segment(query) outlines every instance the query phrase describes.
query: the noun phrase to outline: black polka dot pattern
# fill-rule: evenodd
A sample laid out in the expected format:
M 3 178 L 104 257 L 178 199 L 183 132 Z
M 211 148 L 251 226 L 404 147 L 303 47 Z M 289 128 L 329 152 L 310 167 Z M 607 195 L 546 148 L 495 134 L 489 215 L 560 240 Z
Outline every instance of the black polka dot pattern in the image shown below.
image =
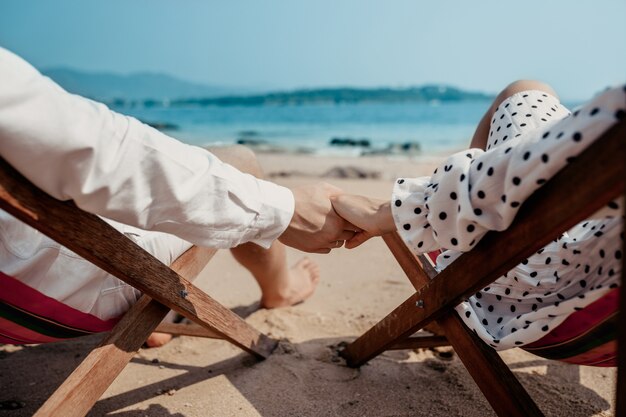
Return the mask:
M 462 251 L 470 250 L 489 230 L 501 230 L 510 224 L 522 203 L 538 188 L 596 139 L 598 135 L 624 116 L 625 91 L 620 88 L 607 91 L 579 110 L 575 117 L 552 96 L 538 91 L 530 91 L 514 95 L 500 104 L 492 120 L 486 151 L 473 149 L 450 156 L 430 177 L 398 180 L 394 188 L 392 210 L 399 232 L 410 248 L 421 253 L 440 248 L 448 249 L 438 260 L 438 268 L 444 268 L 456 259 Z M 457 307 L 465 323 L 489 344 L 499 349 L 521 346 L 539 339 L 557 325 L 563 317 L 583 308 L 618 284 L 621 271 L 621 241 L 619 237 L 623 200 L 616 200 L 594 215 L 585 226 L 578 225 L 499 279 L 485 291 L 471 297 Z

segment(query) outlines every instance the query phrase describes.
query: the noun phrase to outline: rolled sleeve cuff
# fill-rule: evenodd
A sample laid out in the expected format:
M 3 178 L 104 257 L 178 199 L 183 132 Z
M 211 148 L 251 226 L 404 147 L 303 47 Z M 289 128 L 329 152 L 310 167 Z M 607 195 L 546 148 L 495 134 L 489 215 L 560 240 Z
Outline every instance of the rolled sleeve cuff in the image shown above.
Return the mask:
M 392 195 L 391 205 L 393 218 L 399 234 L 411 251 L 415 253 L 423 253 L 438 249 L 438 245 L 434 237 L 432 228 L 428 220 L 428 216 L 429 210 L 427 201 L 431 191 L 431 177 L 421 177 L 413 179 L 398 179 L 395 184 Z
M 289 189 L 267 181 L 259 180 L 258 186 L 260 194 L 264 198 L 261 202 L 261 208 L 255 222 L 247 232 L 244 240 L 252 242 L 268 249 L 276 239 L 285 231 L 293 216 L 295 207 L 295 203 L 293 195 Z

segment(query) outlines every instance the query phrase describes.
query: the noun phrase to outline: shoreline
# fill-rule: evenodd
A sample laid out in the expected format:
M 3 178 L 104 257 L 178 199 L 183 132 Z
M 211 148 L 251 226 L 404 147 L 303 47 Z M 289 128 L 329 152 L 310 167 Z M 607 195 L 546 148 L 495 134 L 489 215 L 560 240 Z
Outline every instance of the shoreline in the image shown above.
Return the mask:
M 350 156 L 342 155 L 325 155 L 305 154 L 296 152 L 292 153 L 259 152 L 255 151 L 258 159 L 265 172 L 268 179 L 273 180 L 284 178 L 335 180 L 340 179 L 369 180 L 381 180 L 392 181 L 400 177 L 414 177 L 430 175 L 452 152 L 439 154 L 433 153 L 413 156 L 385 155 Z

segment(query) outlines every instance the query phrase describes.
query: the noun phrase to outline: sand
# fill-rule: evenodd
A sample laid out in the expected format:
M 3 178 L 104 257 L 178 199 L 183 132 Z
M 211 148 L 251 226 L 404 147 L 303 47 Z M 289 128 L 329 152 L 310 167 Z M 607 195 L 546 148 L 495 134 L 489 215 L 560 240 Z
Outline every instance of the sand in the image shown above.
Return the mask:
M 220 251 L 198 279 L 198 285 L 224 304 L 246 317 L 248 322 L 270 336 L 281 340 L 279 347 L 269 359 L 260 363 L 225 342 L 180 336 L 162 348 L 140 351 L 95 406 L 91 416 L 298 416 L 489 416 L 494 414 L 456 355 L 446 354 L 450 349 L 387 352 L 359 369 L 350 369 L 337 357 L 336 346 L 359 335 L 412 294 L 412 288 L 381 240 L 377 238 L 354 250 L 339 249 L 328 255 L 307 255 L 320 264 L 323 278 L 316 293 L 307 301 L 296 306 L 274 310 L 258 309 L 259 290 L 247 272 L 237 264 L 227 251 Z M 546 360 L 514 348 L 501 354 L 547 416 L 613 416 L 615 369 L 580 367 Z M 23 408 L 11 411 L 0 410 L 0 416 L 30 416 L 98 341 L 98 335 L 73 341 L 24 347 L 0 346 L 0 401 L 14 399 L 25 404 Z M 260 154 L 261 163 L 276 182 L 289 186 L 319 181 L 319 177 L 333 168 L 352 166 L 368 172 L 378 172 L 378 179 L 356 179 L 324 178 L 329 182 L 351 192 L 387 198 L 395 177 L 427 174 L 441 158 L 437 156 L 405 160 L 382 157 L 354 158 Z M 304 255 L 294 250 L 288 250 L 289 261 L 294 262 Z

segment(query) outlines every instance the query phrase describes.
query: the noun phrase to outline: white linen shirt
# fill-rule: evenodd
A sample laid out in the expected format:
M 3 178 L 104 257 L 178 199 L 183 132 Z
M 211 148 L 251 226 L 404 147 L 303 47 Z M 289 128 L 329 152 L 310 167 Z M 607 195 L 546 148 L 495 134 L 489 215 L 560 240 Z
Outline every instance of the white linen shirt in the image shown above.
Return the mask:
M 266 248 L 285 230 L 293 215 L 294 201 L 290 190 L 241 172 L 201 148 L 183 144 L 132 118 L 111 111 L 104 105 L 67 92 L 13 53 L 0 48 L 0 155 L 37 186 L 58 199 L 73 200 L 82 209 L 119 222 L 148 230 L 170 233 L 200 246 L 227 248 L 252 241 Z
M 253 242 L 267 248 L 288 226 L 294 211 L 294 199 L 290 190 L 241 172 L 202 148 L 186 145 L 132 118 L 111 111 L 104 105 L 67 92 L 13 53 L 0 48 L 0 156 L 40 188 L 58 199 L 73 200 L 80 208 L 101 216 L 111 225 L 164 263 L 169 264 L 193 244 L 207 247 L 228 248 L 247 242 Z M 82 312 L 91 314 L 103 320 L 121 316 L 141 295 L 137 290 L 103 271 L 5 212 L 0 211 L 0 270 L 41 293 Z

